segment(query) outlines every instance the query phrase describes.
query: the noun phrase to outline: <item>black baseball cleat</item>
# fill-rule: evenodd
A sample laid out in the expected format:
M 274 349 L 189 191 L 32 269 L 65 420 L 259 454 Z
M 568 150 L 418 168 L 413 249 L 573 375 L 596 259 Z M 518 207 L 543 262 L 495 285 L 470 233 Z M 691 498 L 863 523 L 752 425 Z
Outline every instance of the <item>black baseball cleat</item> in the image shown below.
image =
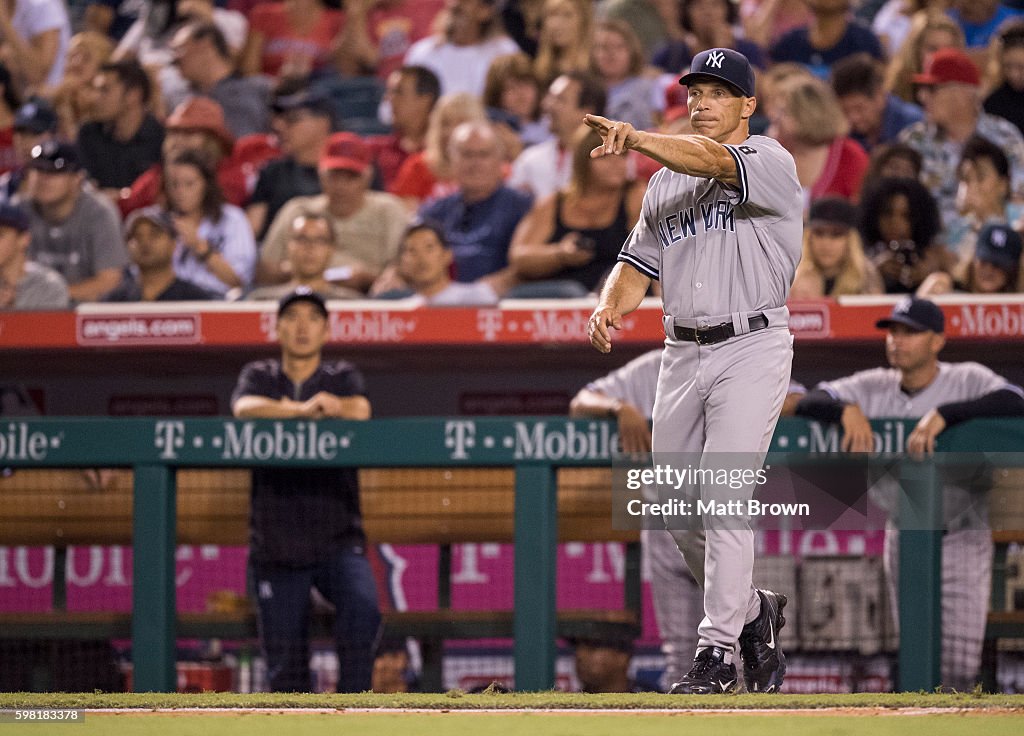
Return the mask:
M 736 689 L 737 681 L 737 674 L 735 666 L 724 662 L 725 650 L 718 647 L 706 647 L 698 652 L 694 660 L 694 665 L 681 681 L 673 685 L 669 692 L 671 694 L 697 694 L 701 695 L 731 693 Z
M 766 590 L 757 590 L 761 603 L 761 610 L 757 618 L 743 627 L 739 638 L 740 652 L 743 664 L 743 677 L 748 692 L 778 692 L 782 684 L 786 670 L 785 657 L 778 639 L 778 633 L 785 624 L 783 610 L 788 601 L 785 595 Z

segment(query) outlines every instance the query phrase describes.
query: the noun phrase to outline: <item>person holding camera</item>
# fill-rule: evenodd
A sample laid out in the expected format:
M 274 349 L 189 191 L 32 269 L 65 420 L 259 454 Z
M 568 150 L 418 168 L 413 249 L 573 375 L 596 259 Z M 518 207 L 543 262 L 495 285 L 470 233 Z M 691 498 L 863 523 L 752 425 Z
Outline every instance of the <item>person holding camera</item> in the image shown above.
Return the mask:
M 886 293 L 913 293 L 931 273 L 952 269 L 955 258 L 938 240 L 943 229 L 936 201 L 925 187 L 918 180 L 903 178 L 884 178 L 862 193 L 861 206 L 861 236 L 868 254 L 883 280 Z
M 567 187 L 539 201 L 524 218 L 514 234 L 509 252 L 509 261 L 516 276 L 523 282 L 508 295 L 512 297 L 578 297 L 597 290 L 608 272 L 615 264 L 621 246 L 637 221 L 646 186 L 645 182 L 634 178 L 632 161 L 627 157 L 590 158 L 590 151 L 601 144 L 600 135 L 585 126 L 579 129 L 573 138 L 571 179 Z

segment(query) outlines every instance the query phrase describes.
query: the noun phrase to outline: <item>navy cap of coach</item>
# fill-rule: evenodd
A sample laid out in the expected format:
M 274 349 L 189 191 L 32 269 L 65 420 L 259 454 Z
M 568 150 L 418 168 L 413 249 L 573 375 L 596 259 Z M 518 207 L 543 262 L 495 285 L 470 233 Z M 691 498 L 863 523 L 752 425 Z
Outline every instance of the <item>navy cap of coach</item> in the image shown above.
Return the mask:
M 881 319 L 876 322 L 876 328 L 885 329 L 897 324 L 902 325 L 919 332 L 930 331 L 940 334 L 944 332 L 944 316 L 940 308 L 930 300 L 908 297 L 897 304 L 889 317 Z
M 326 303 L 323 297 L 318 293 L 306 286 L 298 286 L 280 299 L 278 306 L 277 314 L 279 318 L 292 304 L 299 302 L 306 302 L 312 304 L 315 308 L 323 317 L 328 318 L 328 312 Z
M 686 85 L 696 78 L 707 76 L 722 80 L 730 84 L 739 90 L 743 96 L 750 97 L 755 96 L 755 85 L 753 69 L 748 60 L 744 55 L 734 50 L 725 48 L 715 48 L 700 53 L 693 57 L 689 73 L 679 78 L 679 84 Z

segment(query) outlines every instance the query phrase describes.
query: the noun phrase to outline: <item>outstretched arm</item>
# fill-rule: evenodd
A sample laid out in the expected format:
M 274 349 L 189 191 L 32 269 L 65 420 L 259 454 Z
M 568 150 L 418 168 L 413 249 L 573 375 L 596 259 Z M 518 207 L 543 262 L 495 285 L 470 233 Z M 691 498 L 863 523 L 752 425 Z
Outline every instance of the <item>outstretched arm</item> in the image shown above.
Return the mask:
M 740 184 L 735 159 L 725 146 L 705 136 L 695 135 L 682 135 L 672 136 L 636 130 L 631 124 L 620 121 L 613 121 L 598 115 L 586 114 L 585 123 L 601 135 L 604 143 L 591 151 L 591 157 L 596 158 L 606 155 L 621 155 L 627 150 L 634 150 L 647 156 L 673 171 L 700 177 L 713 178 L 724 184 L 738 188 Z

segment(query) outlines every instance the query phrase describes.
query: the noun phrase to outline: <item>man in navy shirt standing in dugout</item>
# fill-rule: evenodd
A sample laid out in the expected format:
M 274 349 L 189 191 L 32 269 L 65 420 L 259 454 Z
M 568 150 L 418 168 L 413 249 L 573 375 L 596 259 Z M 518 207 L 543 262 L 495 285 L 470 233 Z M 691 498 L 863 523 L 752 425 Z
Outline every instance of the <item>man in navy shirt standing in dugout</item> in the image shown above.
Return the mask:
M 259 635 L 267 664 L 269 686 L 272 691 L 303 692 L 311 691 L 309 637 L 310 589 L 314 587 L 337 608 L 334 629 L 339 665 L 337 692 L 362 692 L 370 689 L 376 643 L 381 621 L 374 578 L 366 554 L 366 542 L 361 519 L 357 470 L 344 467 L 316 468 L 257 468 L 252 473 L 250 560 L 258 608 Z M 371 411 L 360 372 L 347 361 L 322 361 L 322 349 L 329 336 L 328 310 L 322 297 L 306 287 L 298 287 L 280 300 L 275 331 L 281 347 L 281 358 L 251 362 L 243 368 L 231 402 L 234 416 L 241 419 L 370 419 Z

